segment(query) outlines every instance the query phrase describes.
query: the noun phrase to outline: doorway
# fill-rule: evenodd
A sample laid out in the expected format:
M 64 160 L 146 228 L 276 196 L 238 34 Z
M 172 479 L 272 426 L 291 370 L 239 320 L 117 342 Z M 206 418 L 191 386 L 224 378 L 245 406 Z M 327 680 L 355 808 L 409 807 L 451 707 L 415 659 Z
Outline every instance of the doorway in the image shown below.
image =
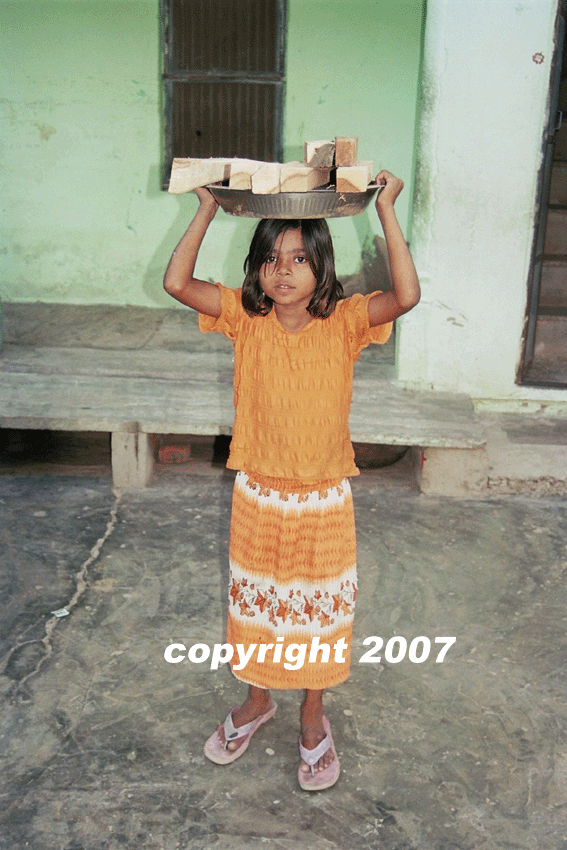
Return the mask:
M 558 16 L 555 64 L 552 79 L 550 101 L 550 118 L 545 137 L 544 165 L 542 171 L 540 209 L 536 224 L 535 245 L 531 271 L 526 334 L 520 380 L 521 384 L 567 388 L 567 88 L 566 3 L 562 1 Z

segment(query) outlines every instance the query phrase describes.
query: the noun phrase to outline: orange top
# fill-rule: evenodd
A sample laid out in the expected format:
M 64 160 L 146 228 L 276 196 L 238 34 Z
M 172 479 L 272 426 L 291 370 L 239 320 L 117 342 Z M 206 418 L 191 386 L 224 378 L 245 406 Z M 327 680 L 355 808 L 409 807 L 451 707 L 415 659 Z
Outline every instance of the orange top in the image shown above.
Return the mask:
M 339 302 L 328 319 L 313 318 L 298 332 L 287 332 L 280 323 L 273 308 L 267 316 L 249 316 L 241 306 L 241 289 L 233 290 L 217 284 L 221 291 L 222 311 L 220 318 L 199 315 L 199 327 L 203 332 L 218 331 L 233 340 L 235 352 L 234 377 L 234 402 L 236 410 L 228 467 L 272 478 L 298 480 L 305 483 L 334 480 L 359 474 L 355 464 L 348 424 L 352 391 L 353 365 L 363 348 L 370 343 L 385 343 L 391 334 L 392 323 L 369 328 L 367 303 L 374 293 L 365 296 L 356 294 Z

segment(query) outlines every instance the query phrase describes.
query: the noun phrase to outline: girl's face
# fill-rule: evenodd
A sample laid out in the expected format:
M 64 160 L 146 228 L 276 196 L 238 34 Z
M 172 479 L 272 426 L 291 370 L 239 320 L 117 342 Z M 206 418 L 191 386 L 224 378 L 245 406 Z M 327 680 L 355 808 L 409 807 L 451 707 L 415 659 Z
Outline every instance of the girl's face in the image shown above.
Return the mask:
M 317 282 L 305 253 L 300 229 L 291 229 L 281 233 L 276 240 L 273 250 L 260 270 L 260 285 L 265 294 L 277 305 L 284 307 L 307 307 L 310 302 L 316 287 Z

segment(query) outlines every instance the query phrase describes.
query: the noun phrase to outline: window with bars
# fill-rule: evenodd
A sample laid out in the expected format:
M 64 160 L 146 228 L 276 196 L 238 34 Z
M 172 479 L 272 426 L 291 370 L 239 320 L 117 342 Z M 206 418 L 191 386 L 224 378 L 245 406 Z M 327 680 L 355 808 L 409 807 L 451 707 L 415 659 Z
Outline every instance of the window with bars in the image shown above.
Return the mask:
M 177 157 L 239 157 L 281 162 L 285 43 L 286 0 L 162 0 L 165 106 L 165 142 L 164 187 L 168 184 L 172 158 Z

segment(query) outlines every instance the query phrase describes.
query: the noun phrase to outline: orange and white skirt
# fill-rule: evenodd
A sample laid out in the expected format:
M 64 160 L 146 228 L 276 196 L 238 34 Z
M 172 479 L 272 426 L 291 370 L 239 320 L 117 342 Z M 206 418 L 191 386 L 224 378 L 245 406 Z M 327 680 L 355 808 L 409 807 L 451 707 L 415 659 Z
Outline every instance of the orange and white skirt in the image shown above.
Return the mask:
M 321 482 L 316 488 L 280 479 L 270 479 L 237 472 L 233 495 L 229 554 L 230 570 L 227 641 L 233 648 L 231 667 L 237 679 L 264 688 L 297 688 L 324 689 L 346 680 L 349 674 L 353 620 L 357 587 L 354 511 L 349 481 Z

